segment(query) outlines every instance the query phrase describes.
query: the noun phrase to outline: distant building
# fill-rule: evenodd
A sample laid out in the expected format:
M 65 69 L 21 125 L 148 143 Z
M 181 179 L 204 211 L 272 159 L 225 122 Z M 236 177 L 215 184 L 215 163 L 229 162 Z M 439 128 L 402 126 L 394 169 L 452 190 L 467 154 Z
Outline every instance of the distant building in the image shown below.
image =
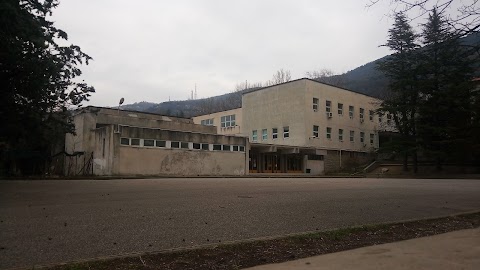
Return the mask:
M 91 175 L 244 175 L 247 169 L 248 145 L 248 138 L 227 136 L 217 134 L 217 127 L 194 124 L 191 119 L 165 116 L 154 114 L 97 107 L 86 107 L 75 112 L 73 118 L 76 129 L 76 135 L 67 134 L 65 144 L 65 151 L 68 155 L 65 161 L 65 175 L 72 175 L 86 174 Z
M 194 123 L 209 126 L 215 126 L 219 134 L 249 137 L 249 173 L 305 173 L 318 175 L 364 164 L 372 160 L 372 155 L 378 147 L 378 132 L 382 130 L 391 130 L 393 125 L 391 115 L 377 115 L 376 110 L 381 103 L 379 99 L 308 79 L 301 79 L 244 93 L 242 100 L 242 108 L 193 117 Z

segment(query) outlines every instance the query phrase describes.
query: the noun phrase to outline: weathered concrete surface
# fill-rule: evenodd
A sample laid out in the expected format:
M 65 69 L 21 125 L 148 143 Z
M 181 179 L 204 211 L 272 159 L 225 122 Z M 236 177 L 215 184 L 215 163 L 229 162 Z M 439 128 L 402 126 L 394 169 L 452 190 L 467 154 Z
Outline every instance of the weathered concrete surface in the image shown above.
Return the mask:
M 480 264 L 480 228 L 475 229 L 458 231 L 434 236 L 414 239 L 398 242 L 373 246 L 297 260 L 279 264 L 274 264 L 254 267 L 248 269 L 255 270 L 281 270 L 292 269 L 296 270 L 325 269 L 350 269 L 354 270 L 379 269 L 400 270 L 423 269 L 450 270 L 455 269 L 470 270 L 475 270 L 479 268 Z
M 134 252 L 151 251 L 244 239 L 342 227 L 347 226 L 444 215 L 480 209 L 480 180 L 444 180 L 378 179 L 264 178 L 192 179 L 178 178 L 174 179 L 161 179 L 49 181 L 0 181 L 0 268 L 28 266 Z

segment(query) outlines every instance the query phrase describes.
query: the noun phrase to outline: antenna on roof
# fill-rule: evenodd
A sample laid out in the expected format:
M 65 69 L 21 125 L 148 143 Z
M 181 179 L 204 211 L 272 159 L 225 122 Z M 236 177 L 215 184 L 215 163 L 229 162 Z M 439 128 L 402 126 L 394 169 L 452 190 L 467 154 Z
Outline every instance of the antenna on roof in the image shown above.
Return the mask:
M 195 89 L 194 98 L 196 101 L 197 97 L 197 86 L 195 82 Z

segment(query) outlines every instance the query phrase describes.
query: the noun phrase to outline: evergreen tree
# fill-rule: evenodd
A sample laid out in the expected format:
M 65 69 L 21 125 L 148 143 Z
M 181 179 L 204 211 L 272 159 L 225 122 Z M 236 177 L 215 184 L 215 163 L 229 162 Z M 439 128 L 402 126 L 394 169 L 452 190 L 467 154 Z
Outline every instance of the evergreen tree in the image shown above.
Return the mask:
M 454 32 L 443 16 L 433 9 L 422 31 L 423 45 L 420 59 L 421 64 L 419 73 L 421 77 L 422 101 L 419 120 L 419 134 L 422 139 L 422 145 L 427 155 L 435 160 L 438 170 L 444 161 L 449 160 L 461 161 L 467 157 L 468 144 L 471 138 L 472 125 L 472 95 L 473 85 L 471 81 L 473 73 L 471 53 L 467 48 L 461 46 Z
M 403 13 L 396 13 L 393 27 L 389 31 L 389 37 L 385 45 L 393 51 L 393 54 L 383 61 L 378 64 L 378 69 L 382 71 L 389 80 L 389 92 L 386 98 L 381 105 L 378 113 L 390 113 L 393 117 L 396 128 L 401 135 L 393 141 L 391 148 L 396 151 L 403 154 L 404 170 L 407 170 L 408 156 L 414 157 L 414 171 L 417 172 L 417 164 L 416 160 L 417 152 L 416 120 L 418 111 L 418 104 L 420 92 L 418 87 L 417 74 L 418 63 L 417 58 L 417 50 L 419 46 L 417 43 L 417 36 L 410 26 L 406 17 Z
M 94 88 L 75 80 L 82 73 L 78 66 L 92 59 L 76 45 L 64 46 L 58 44 L 58 40 L 67 40 L 67 34 L 54 26 L 53 22 L 49 21 L 48 17 L 58 4 L 58 0 L 1 0 L 0 5 L 0 84 L 2 88 L 2 97 L 0 101 L 0 121 L 2 125 L 0 132 L 0 174 L 2 174 L 2 166 L 5 173 L 15 174 L 23 169 L 23 173 L 41 173 L 42 163 L 50 156 L 52 149 L 52 141 L 64 139 L 65 132 L 73 132 L 73 126 L 70 122 L 68 109 L 77 107 L 94 92 Z M 36 166 L 37 170 L 31 169 Z

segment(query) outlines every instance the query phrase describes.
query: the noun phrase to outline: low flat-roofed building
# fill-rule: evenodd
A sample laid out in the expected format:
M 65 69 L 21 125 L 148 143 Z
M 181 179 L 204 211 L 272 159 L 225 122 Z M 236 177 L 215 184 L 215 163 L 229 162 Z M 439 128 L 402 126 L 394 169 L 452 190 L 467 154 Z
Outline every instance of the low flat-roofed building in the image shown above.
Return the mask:
M 65 170 L 66 175 L 90 174 L 95 175 L 244 175 L 247 169 L 248 141 L 245 137 L 226 136 L 217 134 L 217 127 L 194 124 L 192 119 L 164 116 L 155 114 L 98 107 L 87 107 L 75 111 L 73 118 L 76 131 L 75 135 L 67 134 L 65 144 L 65 151 L 70 157 L 66 159 Z

